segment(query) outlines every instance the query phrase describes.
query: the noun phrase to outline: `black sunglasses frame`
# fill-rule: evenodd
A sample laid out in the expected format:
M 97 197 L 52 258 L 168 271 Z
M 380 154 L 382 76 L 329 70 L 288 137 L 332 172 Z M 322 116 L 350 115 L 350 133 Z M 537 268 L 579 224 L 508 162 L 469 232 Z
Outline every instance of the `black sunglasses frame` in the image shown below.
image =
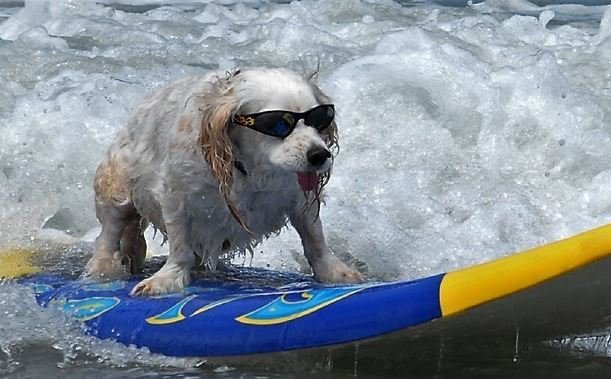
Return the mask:
M 318 132 L 322 131 L 331 125 L 335 117 L 335 110 L 333 104 L 323 104 L 301 113 L 283 110 L 273 110 L 243 115 L 234 115 L 232 121 L 233 124 L 247 127 L 260 133 L 274 137 L 283 139 L 289 136 L 294 130 L 300 120 L 304 120 L 305 125 L 315 128 Z M 257 118 L 263 115 L 267 115 L 269 114 L 278 114 L 276 122 L 280 120 L 284 120 L 288 127 L 285 133 L 275 132 L 272 128 L 275 126 L 267 124 L 263 124 L 257 125 Z M 319 125 L 311 125 L 308 121 L 309 116 L 314 112 L 326 108 L 328 113 L 331 109 L 332 116 L 328 116 L 330 121 Z

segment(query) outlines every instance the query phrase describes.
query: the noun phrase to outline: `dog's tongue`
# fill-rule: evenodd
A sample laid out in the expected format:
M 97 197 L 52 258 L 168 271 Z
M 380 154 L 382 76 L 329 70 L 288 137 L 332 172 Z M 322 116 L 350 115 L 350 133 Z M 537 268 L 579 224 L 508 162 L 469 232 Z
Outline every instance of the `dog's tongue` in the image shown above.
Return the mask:
M 317 173 L 315 172 L 301 172 L 299 173 L 298 174 L 298 181 L 300 186 L 303 191 L 310 191 L 314 190 L 317 186 L 319 178 Z

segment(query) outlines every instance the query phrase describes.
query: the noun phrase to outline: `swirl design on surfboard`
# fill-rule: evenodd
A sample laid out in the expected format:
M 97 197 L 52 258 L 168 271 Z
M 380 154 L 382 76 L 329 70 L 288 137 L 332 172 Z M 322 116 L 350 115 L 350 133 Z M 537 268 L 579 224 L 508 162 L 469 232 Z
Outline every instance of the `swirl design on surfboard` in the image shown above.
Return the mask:
M 298 300 L 293 300 L 289 299 L 289 293 L 283 294 L 279 297 L 266 305 L 247 314 L 237 317 L 235 320 L 241 323 L 253 325 L 273 325 L 288 322 L 308 315 L 356 293 L 362 290 L 365 287 L 357 288 L 325 288 L 308 290 L 300 293 Z
M 256 325 L 273 325 L 288 322 L 300 318 L 317 311 L 360 291 L 365 287 L 333 288 L 312 289 L 300 292 L 294 292 L 280 293 L 278 297 L 252 312 L 236 317 L 235 320 L 243 324 Z M 212 302 L 201 307 L 194 311 L 187 317 L 183 312 L 184 307 L 198 296 L 191 295 L 183 299 L 168 309 L 156 315 L 147 318 L 146 322 L 153 325 L 166 325 L 182 321 L 188 318 L 197 316 L 209 310 L 236 300 L 270 294 L 255 294 L 242 296 L 231 297 Z
M 69 300 L 64 303 L 62 307 L 64 311 L 79 321 L 85 321 L 93 319 L 110 310 L 120 303 L 120 299 L 115 297 L 90 297 L 88 298 L 73 300 Z

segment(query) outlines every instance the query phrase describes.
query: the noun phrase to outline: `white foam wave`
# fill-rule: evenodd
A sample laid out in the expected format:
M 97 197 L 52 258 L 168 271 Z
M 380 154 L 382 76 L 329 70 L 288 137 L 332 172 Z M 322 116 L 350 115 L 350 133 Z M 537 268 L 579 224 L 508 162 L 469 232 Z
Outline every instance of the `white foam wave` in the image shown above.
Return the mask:
M 571 235 L 611 221 L 611 168 L 607 160 L 611 145 L 611 90 L 607 81 L 611 74 L 611 12 L 605 7 L 538 6 L 522 1 L 489 1 L 466 8 L 445 8 L 428 4 L 406 8 L 388 0 L 346 2 L 338 0 L 304 1 L 285 4 L 262 2 L 162 2 L 91 2 L 65 1 L 31 1 L 0 23 L 0 170 L 1 244 L 26 244 L 44 238 L 56 240 L 90 240 L 96 227 L 91 186 L 94 171 L 113 135 L 125 121 L 131 109 L 147 93 L 173 79 L 202 70 L 243 66 L 283 66 L 313 69 L 320 60 L 320 85 L 334 98 L 339 116 L 341 146 L 322 216 L 330 245 L 337 253 L 380 279 L 411 278 L 458 268 Z M 252 264 L 280 269 L 307 270 L 296 233 L 288 231 L 258 247 Z M 52 329 L 42 333 L 55 342 Z M 4 286 L 3 293 L 20 293 Z

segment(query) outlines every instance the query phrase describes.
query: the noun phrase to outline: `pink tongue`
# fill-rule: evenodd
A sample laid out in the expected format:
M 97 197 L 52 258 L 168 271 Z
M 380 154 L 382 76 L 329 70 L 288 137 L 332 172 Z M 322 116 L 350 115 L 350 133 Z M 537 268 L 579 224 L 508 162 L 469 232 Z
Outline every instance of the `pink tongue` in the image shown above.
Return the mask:
M 302 173 L 298 173 L 298 181 L 300 186 L 303 191 L 310 191 L 314 190 L 317 186 L 318 182 L 318 174 L 315 172 L 304 172 Z

